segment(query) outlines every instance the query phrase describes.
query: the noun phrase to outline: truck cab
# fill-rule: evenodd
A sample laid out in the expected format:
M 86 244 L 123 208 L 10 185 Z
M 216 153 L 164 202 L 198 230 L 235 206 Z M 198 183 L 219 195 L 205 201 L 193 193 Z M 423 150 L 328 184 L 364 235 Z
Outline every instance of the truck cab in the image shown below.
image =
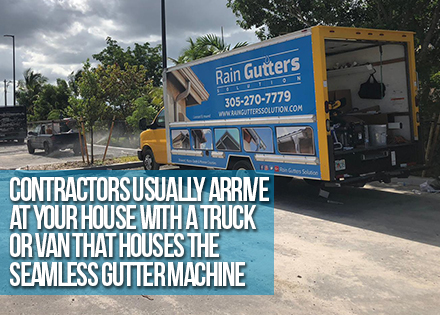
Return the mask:
M 167 145 L 166 138 L 165 117 L 165 113 L 164 109 L 161 109 L 154 119 L 149 125 L 146 119 L 144 118 L 140 120 L 139 125 L 140 129 L 144 131 L 140 135 L 140 146 L 141 150 L 138 151 L 138 158 L 143 162 L 145 170 L 158 170 L 160 165 L 167 163 Z

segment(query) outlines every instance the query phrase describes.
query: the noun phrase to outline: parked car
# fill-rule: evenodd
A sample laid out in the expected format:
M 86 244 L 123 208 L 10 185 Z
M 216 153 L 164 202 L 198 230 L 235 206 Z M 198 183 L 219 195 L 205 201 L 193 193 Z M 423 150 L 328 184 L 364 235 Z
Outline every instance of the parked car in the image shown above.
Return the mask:
M 74 121 L 65 119 L 67 120 L 53 121 L 40 121 L 32 131 L 28 132 L 27 143 L 28 151 L 30 154 L 34 154 L 36 149 L 43 149 L 46 155 L 54 151 L 62 149 L 72 149 L 76 155 L 81 154 L 81 148 L 79 138 L 79 133 L 73 129 Z

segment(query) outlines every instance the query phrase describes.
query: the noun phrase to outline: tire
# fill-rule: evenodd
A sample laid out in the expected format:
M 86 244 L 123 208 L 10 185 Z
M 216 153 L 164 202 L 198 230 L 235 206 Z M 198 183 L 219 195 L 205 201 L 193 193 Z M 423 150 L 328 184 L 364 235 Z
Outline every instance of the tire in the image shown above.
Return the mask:
M 74 155 L 79 156 L 77 155 L 81 155 L 81 148 L 79 144 L 80 143 L 78 143 L 74 145 L 73 149 Z
M 232 169 L 235 170 L 253 170 L 253 168 L 249 161 L 247 160 L 241 160 L 237 162 L 236 162 L 233 167 Z
M 19 139 L 16 141 L 20 144 L 23 144 L 24 143 L 24 139 Z
M 145 170 L 159 170 L 159 166 L 156 162 L 154 156 L 154 155 L 151 149 L 145 149 L 143 155 L 143 165 Z
M 35 147 L 34 149 L 29 141 L 27 143 L 28 152 L 31 154 L 34 154 L 35 152 Z
M 309 185 L 315 187 L 320 187 L 320 188 L 324 187 L 324 182 L 320 180 L 307 179 L 303 179 L 305 183 L 306 182 Z
M 248 160 L 240 160 L 234 164 L 232 169 L 235 170 L 236 170 L 236 176 L 239 177 L 251 177 L 254 170 L 251 164 Z
M 49 155 L 51 152 L 51 150 L 48 142 L 44 142 L 44 149 L 45 155 Z
M 276 186 L 284 186 L 289 184 L 292 180 L 292 178 L 291 177 L 279 176 L 275 176 L 274 178 L 274 182 Z

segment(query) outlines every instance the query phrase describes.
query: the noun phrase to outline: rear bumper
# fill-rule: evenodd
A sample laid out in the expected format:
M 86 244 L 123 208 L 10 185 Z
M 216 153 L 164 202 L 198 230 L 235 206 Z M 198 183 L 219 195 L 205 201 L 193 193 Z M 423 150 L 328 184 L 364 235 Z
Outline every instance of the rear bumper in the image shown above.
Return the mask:
M 383 147 L 373 147 L 365 149 L 362 148 L 348 151 L 335 151 L 333 155 L 332 168 L 333 179 L 331 182 L 340 185 L 362 185 L 368 182 L 377 181 L 389 182 L 394 177 L 399 177 L 404 178 L 409 176 L 411 172 L 424 169 L 424 161 L 420 154 L 420 143 L 406 143 L 408 144 L 390 145 Z
M 360 176 L 341 179 L 329 185 L 346 186 L 362 186 L 367 183 L 376 181 L 390 183 L 392 178 L 408 178 L 412 172 L 420 171 L 428 168 L 424 165 L 419 165 L 421 166 L 416 166 L 408 168 L 403 168 L 395 170 L 389 171 L 383 171 L 369 174 L 365 174 Z
M 76 145 L 76 143 L 64 143 L 60 142 L 50 143 L 52 149 L 54 150 L 58 150 L 73 149 L 77 144 L 79 147 L 79 140 Z

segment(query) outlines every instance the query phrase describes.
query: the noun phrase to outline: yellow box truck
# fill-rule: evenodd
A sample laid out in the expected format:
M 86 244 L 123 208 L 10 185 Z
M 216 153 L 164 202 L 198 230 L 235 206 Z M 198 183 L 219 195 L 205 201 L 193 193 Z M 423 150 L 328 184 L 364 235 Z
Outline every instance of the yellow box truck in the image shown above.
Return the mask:
M 393 176 L 408 176 L 409 172 L 423 164 L 423 150 L 419 136 L 419 110 L 416 103 L 417 85 L 413 32 L 322 26 L 317 26 L 164 70 L 164 107 L 149 127 L 143 122 L 145 131 L 141 133 L 139 157 L 146 169 L 157 169 L 162 164 L 184 165 L 220 169 L 246 169 L 278 176 L 293 177 L 343 184 L 359 185 L 376 180 L 388 181 Z

